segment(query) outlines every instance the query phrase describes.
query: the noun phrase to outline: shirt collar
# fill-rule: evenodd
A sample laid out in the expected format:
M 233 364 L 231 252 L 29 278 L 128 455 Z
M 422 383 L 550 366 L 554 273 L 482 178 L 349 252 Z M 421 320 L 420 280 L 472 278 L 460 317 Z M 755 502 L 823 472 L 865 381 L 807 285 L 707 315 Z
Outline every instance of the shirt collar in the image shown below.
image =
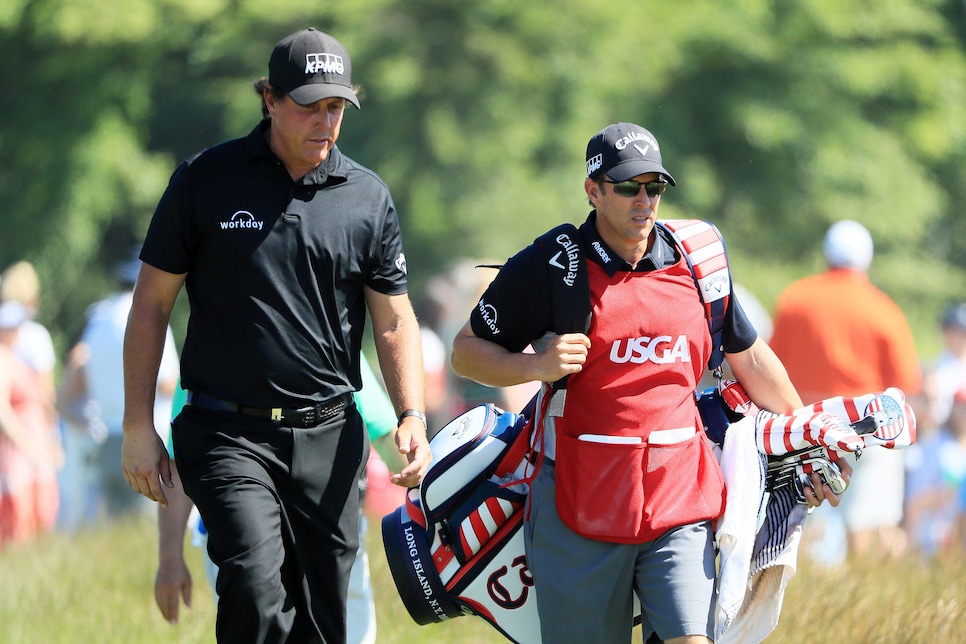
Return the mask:
M 333 146 L 325 161 L 302 178 L 299 184 L 320 186 L 330 183 L 341 183 L 347 179 L 347 165 L 346 160 L 337 146 Z M 246 148 L 250 160 L 265 159 L 281 165 L 281 161 L 275 156 L 268 143 L 266 136 L 266 132 L 271 123 L 271 119 L 267 116 L 254 128 L 246 138 Z
M 585 253 L 589 259 L 601 265 L 607 274 L 612 277 L 620 270 L 627 271 L 645 272 L 673 266 L 681 257 L 673 241 L 663 228 L 655 225 L 654 232 L 655 238 L 651 248 L 634 269 L 614 251 L 609 247 L 599 234 L 595 224 L 598 213 L 594 210 L 589 213 L 587 220 L 580 227 L 580 232 L 585 248 Z

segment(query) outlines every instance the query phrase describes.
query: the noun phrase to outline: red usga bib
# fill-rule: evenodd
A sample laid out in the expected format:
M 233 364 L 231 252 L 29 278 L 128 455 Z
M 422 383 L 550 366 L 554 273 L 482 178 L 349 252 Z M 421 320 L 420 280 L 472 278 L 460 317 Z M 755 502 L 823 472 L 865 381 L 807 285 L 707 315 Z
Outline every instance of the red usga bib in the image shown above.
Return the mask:
M 587 262 L 594 312 L 588 333 L 592 345 L 583 371 L 570 377 L 564 415 L 556 420 L 556 497 L 558 514 L 571 529 L 587 538 L 622 543 L 646 543 L 671 528 L 720 516 L 724 506 L 724 484 L 718 465 L 704 433 L 693 395 L 710 354 L 712 345 L 703 307 L 690 270 L 683 259 L 674 266 L 650 272 L 619 272 L 611 278 L 597 263 Z

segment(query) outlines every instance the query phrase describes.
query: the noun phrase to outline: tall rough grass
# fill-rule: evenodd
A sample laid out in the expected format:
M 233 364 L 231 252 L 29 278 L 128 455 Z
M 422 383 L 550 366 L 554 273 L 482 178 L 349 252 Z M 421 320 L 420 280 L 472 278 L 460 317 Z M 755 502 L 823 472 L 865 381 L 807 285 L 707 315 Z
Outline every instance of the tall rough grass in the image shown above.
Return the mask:
M 0 644 L 95 643 L 139 644 L 213 643 L 214 606 L 202 572 L 200 553 L 189 545 L 186 550 L 195 582 L 192 609 L 183 609 L 178 625 L 168 625 L 157 611 L 153 597 L 153 582 L 157 556 L 157 540 L 152 517 L 143 517 L 74 536 L 53 535 L 23 546 L 8 547 L 0 552 Z M 961 553 L 951 553 L 928 563 L 913 556 L 891 561 L 863 560 L 832 569 L 814 566 L 803 560 L 786 594 L 781 620 L 769 642 L 812 643 L 817 641 L 911 643 L 966 643 L 966 561 Z M 418 641 L 422 644 L 495 644 L 505 641 L 492 627 L 476 617 L 460 617 L 441 624 L 418 626 L 412 621 L 396 592 L 382 550 L 379 520 L 371 520 L 368 542 L 378 612 L 379 642 L 389 644 Z M 635 630 L 635 641 L 640 642 L 639 629 Z

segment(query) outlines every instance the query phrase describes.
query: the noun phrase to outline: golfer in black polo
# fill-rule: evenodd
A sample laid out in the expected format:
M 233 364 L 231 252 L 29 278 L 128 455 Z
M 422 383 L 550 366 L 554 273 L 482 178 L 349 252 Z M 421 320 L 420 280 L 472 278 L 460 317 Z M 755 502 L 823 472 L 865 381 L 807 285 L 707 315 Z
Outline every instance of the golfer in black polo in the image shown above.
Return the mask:
M 218 642 L 344 642 L 347 581 L 358 542 L 358 480 L 369 450 L 362 421 L 350 394 L 361 387 L 359 358 L 367 309 L 385 382 L 400 418 L 396 444 L 411 464 L 392 480 L 402 486 L 417 486 L 431 459 L 423 412 L 423 373 L 418 325 L 407 294 L 406 267 L 397 215 L 388 189 L 375 174 L 343 155 L 335 145 L 347 104 L 359 105 L 352 83 L 350 57 L 339 42 L 327 34 L 309 28 L 280 40 L 270 57 L 268 78 L 255 82 L 265 119 L 246 137 L 217 145 L 180 164 L 160 201 L 144 242 L 141 268 L 125 339 L 125 396 L 123 467 L 128 484 L 149 498 L 166 505 L 163 485 L 171 486 L 168 456 L 152 424 L 152 405 L 164 330 L 181 287 L 186 287 L 191 311 L 182 356 L 182 379 L 189 401 L 174 423 L 175 455 L 185 490 L 198 508 L 209 533 L 209 552 L 218 569 Z

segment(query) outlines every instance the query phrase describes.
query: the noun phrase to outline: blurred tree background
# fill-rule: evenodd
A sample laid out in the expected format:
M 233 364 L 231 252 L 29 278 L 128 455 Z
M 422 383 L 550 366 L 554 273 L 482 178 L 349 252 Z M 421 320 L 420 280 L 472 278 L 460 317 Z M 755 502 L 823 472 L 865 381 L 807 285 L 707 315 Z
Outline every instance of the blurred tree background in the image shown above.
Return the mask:
M 200 149 L 249 132 L 260 116 L 251 82 L 267 73 L 268 54 L 280 37 L 313 25 L 340 38 L 352 56 L 354 81 L 364 86 L 363 110 L 348 112 L 339 145 L 348 155 L 379 173 L 390 186 L 401 216 L 415 297 L 431 278 L 464 256 L 501 261 L 558 221 L 581 222 L 588 209 L 582 189 L 585 143 L 596 131 L 615 121 L 634 121 L 654 131 L 678 186 L 663 199 L 662 216 L 710 218 L 727 238 L 735 277 L 769 308 L 788 281 L 822 269 L 821 240 L 830 222 L 849 217 L 869 227 L 877 247 L 870 278 L 906 310 L 924 359 L 939 349 L 937 319 L 947 302 L 966 295 L 966 0 L 681 0 L 672 4 L 637 0 L 564 0 L 524 3 L 501 0 L 366 0 L 326 4 L 289 0 L 0 0 L 0 222 L 0 268 L 24 258 L 36 265 L 44 286 L 40 320 L 52 330 L 61 352 L 80 333 L 85 308 L 111 288 L 111 268 L 144 235 L 154 207 L 177 163 Z M 176 332 L 184 323 L 184 306 L 179 304 Z

